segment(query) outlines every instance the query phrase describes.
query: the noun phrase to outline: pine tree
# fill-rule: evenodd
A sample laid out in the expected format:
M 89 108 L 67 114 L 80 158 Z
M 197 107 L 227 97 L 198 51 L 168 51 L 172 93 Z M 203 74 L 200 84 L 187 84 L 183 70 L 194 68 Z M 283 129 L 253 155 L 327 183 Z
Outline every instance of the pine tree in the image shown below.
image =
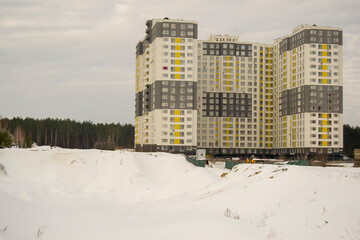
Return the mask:
M 4 130 L 0 130 L 0 146 L 3 147 L 11 147 L 12 141 L 13 143 L 13 139 L 12 137 L 8 132 Z

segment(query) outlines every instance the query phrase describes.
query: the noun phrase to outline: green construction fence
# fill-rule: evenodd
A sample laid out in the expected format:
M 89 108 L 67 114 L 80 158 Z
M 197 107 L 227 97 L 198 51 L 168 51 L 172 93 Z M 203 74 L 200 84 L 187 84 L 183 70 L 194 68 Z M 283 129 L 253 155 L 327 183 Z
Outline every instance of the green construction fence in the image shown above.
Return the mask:
M 240 162 L 230 161 L 226 161 L 225 164 L 225 168 L 230 169 L 230 170 L 235 166 L 239 164 L 240 164 Z
M 188 158 L 190 157 L 186 158 L 186 160 L 196 166 L 201 167 L 205 167 L 205 160 L 197 160 L 193 158 Z
M 292 165 L 307 166 L 311 166 L 311 164 L 310 160 L 298 160 L 294 161 L 288 161 L 287 165 L 288 163 L 288 165 Z

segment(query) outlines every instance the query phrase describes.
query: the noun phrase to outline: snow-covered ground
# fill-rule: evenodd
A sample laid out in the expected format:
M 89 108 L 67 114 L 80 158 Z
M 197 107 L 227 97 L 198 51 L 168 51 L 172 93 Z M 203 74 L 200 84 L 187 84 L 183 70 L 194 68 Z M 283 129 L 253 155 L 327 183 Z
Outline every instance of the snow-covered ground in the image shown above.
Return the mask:
M 47 239 L 51 240 L 78 239 L 248 239 L 360 239 L 360 169 L 355 168 L 333 167 L 329 168 L 251 164 L 238 165 L 223 178 L 219 176 L 227 170 L 216 168 L 198 168 L 187 162 L 182 156 L 162 153 L 137 153 L 122 151 L 77 150 L 43 147 L 30 149 L 0 149 L 0 239 Z

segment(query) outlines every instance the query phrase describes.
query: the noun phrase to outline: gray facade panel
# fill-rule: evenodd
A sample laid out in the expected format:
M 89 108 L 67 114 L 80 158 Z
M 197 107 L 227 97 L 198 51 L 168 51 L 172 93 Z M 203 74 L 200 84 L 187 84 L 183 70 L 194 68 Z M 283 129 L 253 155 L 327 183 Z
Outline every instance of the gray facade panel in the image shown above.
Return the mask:
M 252 117 L 252 95 L 247 93 L 230 93 L 208 92 L 204 92 L 202 97 L 203 99 L 203 107 L 202 116 L 207 117 Z
M 290 115 L 299 113 L 310 112 L 318 112 L 343 113 L 343 86 L 319 85 L 306 85 L 300 87 L 288 90 L 283 91 L 280 97 L 280 116 Z
M 146 87 L 143 92 L 143 114 L 147 113 L 147 112 L 151 111 L 151 95 L 150 97 L 151 89 L 151 85 L 146 85 Z
M 172 80 L 168 81 L 157 81 L 160 85 L 157 91 L 158 91 L 159 95 L 155 96 L 160 103 L 157 109 L 189 109 L 196 110 L 196 95 L 197 83 L 190 81 L 177 81 Z M 187 105 L 191 103 L 191 108 Z M 162 104 L 165 103 L 165 105 Z
M 225 55 L 229 56 L 248 57 L 252 57 L 252 44 L 240 44 L 224 42 L 220 43 L 208 42 L 204 42 L 203 45 L 203 51 L 204 51 L 203 55 L 213 55 L 218 56 Z
M 298 33 L 293 36 L 283 39 L 280 43 L 280 54 L 284 53 L 283 52 L 291 50 L 300 46 L 300 45 L 313 43 L 320 44 L 335 44 L 342 45 L 343 43 L 342 31 L 335 30 L 317 29 L 304 29 Z
M 151 43 L 158 37 L 167 37 L 184 38 L 188 38 L 197 39 L 198 35 L 198 28 L 197 24 L 190 23 L 186 22 L 172 22 L 170 21 L 158 22 L 154 25 L 152 25 L 152 20 L 150 25 L 149 23 L 147 30 L 146 30 L 149 41 Z M 163 25 L 168 23 L 168 27 Z M 188 33 L 190 33 L 191 31 L 192 35 Z
M 147 85 L 144 91 L 136 94 L 136 115 L 140 116 L 147 112 L 157 109 L 187 109 L 196 110 L 197 83 L 190 81 L 171 81 L 156 81 L 152 84 Z M 191 106 L 188 105 L 191 103 Z
M 138 57 L 138 56 L 143 54 L 144 52 L 143 42 L 142 41 L 138 43 L 136 47 L 136 57 Z
M 142 92 L 138 92 L 137 94 L 136 92 L 135 101 L 135 117 L 141 116 L 143 115 L 143 111 L 142 106 L 143 108 L 143 104 L 142 100 L 143 100 Z
M 155 89 L 155 93 L 158 93 L 156 94 L 155 95 L 155 109 L 161 109 L 162 107 L 162 94 L 161 96 L 162 88 L 162 81 L 156 81 L 155 83 L 154 81 L 153 88 Z

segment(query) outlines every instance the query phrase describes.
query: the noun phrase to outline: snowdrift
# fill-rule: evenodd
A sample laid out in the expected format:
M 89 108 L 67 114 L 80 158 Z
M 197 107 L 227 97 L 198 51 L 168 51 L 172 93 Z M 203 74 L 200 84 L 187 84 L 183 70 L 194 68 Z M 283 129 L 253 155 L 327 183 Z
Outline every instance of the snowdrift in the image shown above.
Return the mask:
M 219 177 L 225 169 L 198 168 L 187 162 L 182 156 L 162 153 L 135 153 L 122 151 L 73 150 L 44 147 L 29 149 L 0 149 L 0 239 L 206 239 L 360 239 L 360 169 L 352 168 L 331 168 L 245 164 L 234 167 L 224 178 Z
M 350 168 L 331 168 L 277 165 L 243 164 L 236 166 L 228 173 L 223 181 L 211 185 L 202 197 L 203 203 L 209 206 L 217 205 L 220 209 L 224 209 L 224 216 L 239 222 L 238 228 L 249 239 L 354 239 L 360 239 L 360 169 Z
M 218 177 L 206 171 L 202 171 L 186 161 L 183 156 L 163 153 L 136 153 L 116 151 L 117 152 L 93 150 L 70 150 L 55 148 L 44 147 L 30 150 L 15 149 L 5 150 L 0 155 L 1 163 L 4 167 L 6 176 L 1 185 L 1 190 L 12 196 L 29 201 L 40 201 L 44 199 L 58 199 L 65 200 L 70 198 L 89 197 L 99 197 L 111 195 L 118 200 L 129 201 L 142 201 L 148 199 L 159 199 L 194 191 L 204 186 L 200 183 L 207 184 Z M 197 184 L 186 184 L 193 182 Z

